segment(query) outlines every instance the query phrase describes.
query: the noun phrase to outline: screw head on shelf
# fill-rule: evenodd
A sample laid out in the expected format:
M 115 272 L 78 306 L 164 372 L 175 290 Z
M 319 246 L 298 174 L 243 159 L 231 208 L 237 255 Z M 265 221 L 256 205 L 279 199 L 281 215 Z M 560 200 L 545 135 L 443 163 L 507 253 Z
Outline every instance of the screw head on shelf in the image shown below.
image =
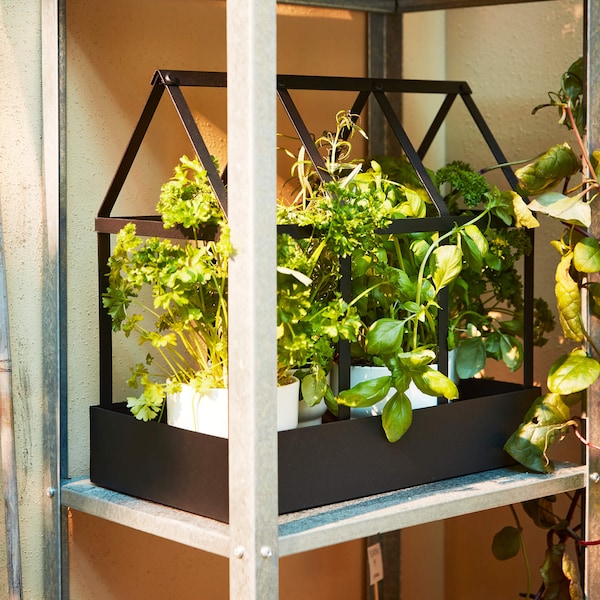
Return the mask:
M 591 472 L 589 476 L 590 480 L 594 483 L 596 483 L 600 482 L 600 474 L 597 472 Z
M 273 556 L 273 553 L 272 549 L 268 546 L 262 546 L 260 550 L 260 555 L 265 559 L 269 558 Z
M 233 553 L 235 557 L 240 559 L 243 558 L 243 557 L 245 553 L 245 548 L 241 545 L 234 548 Z

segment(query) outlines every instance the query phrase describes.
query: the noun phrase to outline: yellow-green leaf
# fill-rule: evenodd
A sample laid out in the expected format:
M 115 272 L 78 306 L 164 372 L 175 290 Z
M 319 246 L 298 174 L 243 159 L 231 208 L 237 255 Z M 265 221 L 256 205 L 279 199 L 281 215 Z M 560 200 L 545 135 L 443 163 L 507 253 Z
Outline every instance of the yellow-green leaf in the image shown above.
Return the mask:
M 462 252 L 458 246 L 452 245 L 444 245 L 437 248 L 433 251 L 434 259 L 434 266 L 432 276 L 435 286 L 438 291 L 447 285 L 459 275 L 462 269 Z
M 563 143 L 552 147 L 535 161 L 519 169 L 515 172 L 520 184 L 529 195 L 536 195 L 554 188 L 560 181 L 577 173 L 581 169 L 581 164 L 579 159 L 567 143 Z
M 585 273 L 595 273 L 600 271 L 600 244 L 594 237 L 585 237 L 575 245 L 573 253 L 573 266 L 579 271 Z
M 515 223 L 517 227 L 534 228 L 539 227 L 539 222 L 535 217 L 530 207 L 525 202 L 521 196 L 515 192 L 512 192 L 512 198 L 513 210 L 515 218 Z
M 458 390 L 456 385 L 447 376 L 429 366 L 426 370 L 422 371 L 413 372 L 412 375 L 413 380 L 418 389 L 425 394 L 436 397 L 442 396 L 450 400 L 454 400 L 458 398 Z
M 573 280 L 570 274 L 570 270 L 572 258 L 572 253 L 568 253 L 561 258 L 556 270 L 555 281 L 555 291 L 559 318 L 565 337 L 579 342 L 584 340 L 581 312 L 581 297 L 579 288 L 577 282 Z
M 338 403 L 350 407 L 369 407 L 384 399 L 390 390 L 391 382 L 391 376 L 386 376 L 361 382 L 357 384 L 350 389 L 341 391 L 338 397 Z
M 538 472 L 549 472 L 553 470 L 553 465 L 547 456 L 547 450 L 555 438 L 563 434 L 570 419 L 570 409 L 559 394 L 550 393 L 540 397 L 535 401 L 525 416 L 523 421 L 519 427 L 510 437 L 504 446 L 504 450 L 520 463 L 528 468 Z
M 597 360 L 588 356 L 583 349 L 576 349 L 570 353 L 559 358 L 550 368 L 548 375 L 547 382 L 548 388 L 551 392 L 565 396 L 584 390 L 593 384 L 600 375 L 600 365 Z
M 558 192 L 548 192 L 531 201 L 529 205 L 530 209 L 536 212 L 541 212 L 561 221 L 580 226 L 589 227 L 591 223 L 591 207 L 580 195 L 571 197 Z

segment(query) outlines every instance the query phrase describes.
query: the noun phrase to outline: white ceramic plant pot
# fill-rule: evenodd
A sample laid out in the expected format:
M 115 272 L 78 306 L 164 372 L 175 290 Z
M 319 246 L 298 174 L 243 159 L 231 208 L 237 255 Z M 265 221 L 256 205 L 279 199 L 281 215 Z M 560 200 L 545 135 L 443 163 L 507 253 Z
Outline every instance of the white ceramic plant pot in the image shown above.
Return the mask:
M 192 386 L 183 384 L 180 392 L 167 395 L 167 423 L 172 426 L 222 438 L 228 438 L 228 388 L 214 388 L 203 394 L 197 393 Z M 298 412 L 299 380 L 294 377 L 292 383 L 277 388 L 277 401 L 278 405 L 277 422 L 278 431 L 297 428 L 298 424 Z
M 320 425 L 322 422 L 322 417 L 327 409 L 324 399 L 323 398 L 320 402 L 313 406 L 309 406 L 302 397 L 301 386 L 300 387 L 300 397 L 298 409 L 298 427 L 300 428 L 310 426 Z M 331 374 L 327 373 L 327 380 L 330 385 Z
M 300 381 L 294 376 L 293 381 L 289 384 L 277 387 L 277 401 L 278 405 L 277 422 L 277 427 L 278 431 L 282 431 L 297 428 L 299 423 L 299 407 Z
M 390 374 L 389 370 L 383 366 L 367 366 L 353 365 L 350 369 L 350 386 L 352 387 L 361 382 L 386 376 Z M 413 409 L 425 408 L 437 405 L 437 398 L 423 393 L 417 387 L 412 381 L 406 393 L 410 401 Z M 369 407 L 361 408 L 351 408 L 351 418 L 359 418 L 369 416 L 376 416 L 381 415 L 384 407 L 387 402 L 392 396 L 396 390 L 392 387 L 384 399 Z M 455 358 L 455 354 L 452 350 L 449 354 L 449 368 L 450 378 L 456 382 L 454 363 Z M 430 368 L 437 369 L 437 364 L 432 364 Z
M 202 394 L 198 392 L 190 385 L 182 384 L 181 391 L 167 395 L 167 423 L 172 426 L 218 437 L 228 438 L 228 388 L 213 388 Z

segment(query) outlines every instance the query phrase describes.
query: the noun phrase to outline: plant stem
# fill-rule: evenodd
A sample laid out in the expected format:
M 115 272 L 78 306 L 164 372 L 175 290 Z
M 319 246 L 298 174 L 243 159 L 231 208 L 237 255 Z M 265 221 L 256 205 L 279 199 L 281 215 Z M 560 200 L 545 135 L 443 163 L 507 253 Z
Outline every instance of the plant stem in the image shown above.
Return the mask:
M 526 578 L 527 582 L 526 587 L 526 598 L 530 598 L 531 586 L 531 571 L 527 551 L 524 542 L 522 533 L 522 529 L 518 515 L 512 503 L 509 507 L 512 513 L 519 531 L 519 536 L 520 546 L 522 551 L 523 557 L 526 573 Z
M 563 107 L 563 111 L 566 111 L 568 117 L 570 122 L 583 158 L 585 159 L 586 165 L 593 180 L 597 189 L 599 187 L 598 180 L 596 174 L 592 165 L 576 124 L 570 106 L 566 105 Z

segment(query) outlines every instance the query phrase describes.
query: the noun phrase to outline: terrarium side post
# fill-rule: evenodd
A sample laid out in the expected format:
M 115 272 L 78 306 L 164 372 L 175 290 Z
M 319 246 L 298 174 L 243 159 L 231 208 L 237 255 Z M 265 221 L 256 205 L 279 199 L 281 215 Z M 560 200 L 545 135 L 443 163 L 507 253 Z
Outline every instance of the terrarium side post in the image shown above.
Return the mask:
M 278 599 L 278 525 L 276 363 L 276 228 L 275 221 L 276 173 L 276 0 L 228 0 L 227 5 L 228 126 L 228 197 L 231 240 L 237 254 L 231 261 L 229 273 L 229 502 L 230 528 L 230 597 L 251 600 Z
M 597 51 L 600 46 L 600 0 L 586 0 L 586 16 L 587 22 L 585 36 L 587 40 L 586 59 L 586 80 L 587 143 L 590 156 L 594 149 L 600 148 L 600 58 Z M 588 482 L 585 506 L 585 540 L 600 540 L 600 486 L 598 474 L 600 473 L 600 454 L 595 449 L 587 448 Z M 587 598 L 597 597 L 600 592 L 600 546 L 588 546 L 585 551 L 584 589 Z M 586 408 L 587 416 L 587 439 L 596 444 L 600 438 L 600 381 L 596 381 L 588 391 Z M 592 206 L 592 219 L 591 232 L 596 238 L 600 238 L 600 217 L 598 200 Z M 590 334 L 596 343 L 600 343 L 600 325 L 597 319 L 591 319 L 589 325 Z

